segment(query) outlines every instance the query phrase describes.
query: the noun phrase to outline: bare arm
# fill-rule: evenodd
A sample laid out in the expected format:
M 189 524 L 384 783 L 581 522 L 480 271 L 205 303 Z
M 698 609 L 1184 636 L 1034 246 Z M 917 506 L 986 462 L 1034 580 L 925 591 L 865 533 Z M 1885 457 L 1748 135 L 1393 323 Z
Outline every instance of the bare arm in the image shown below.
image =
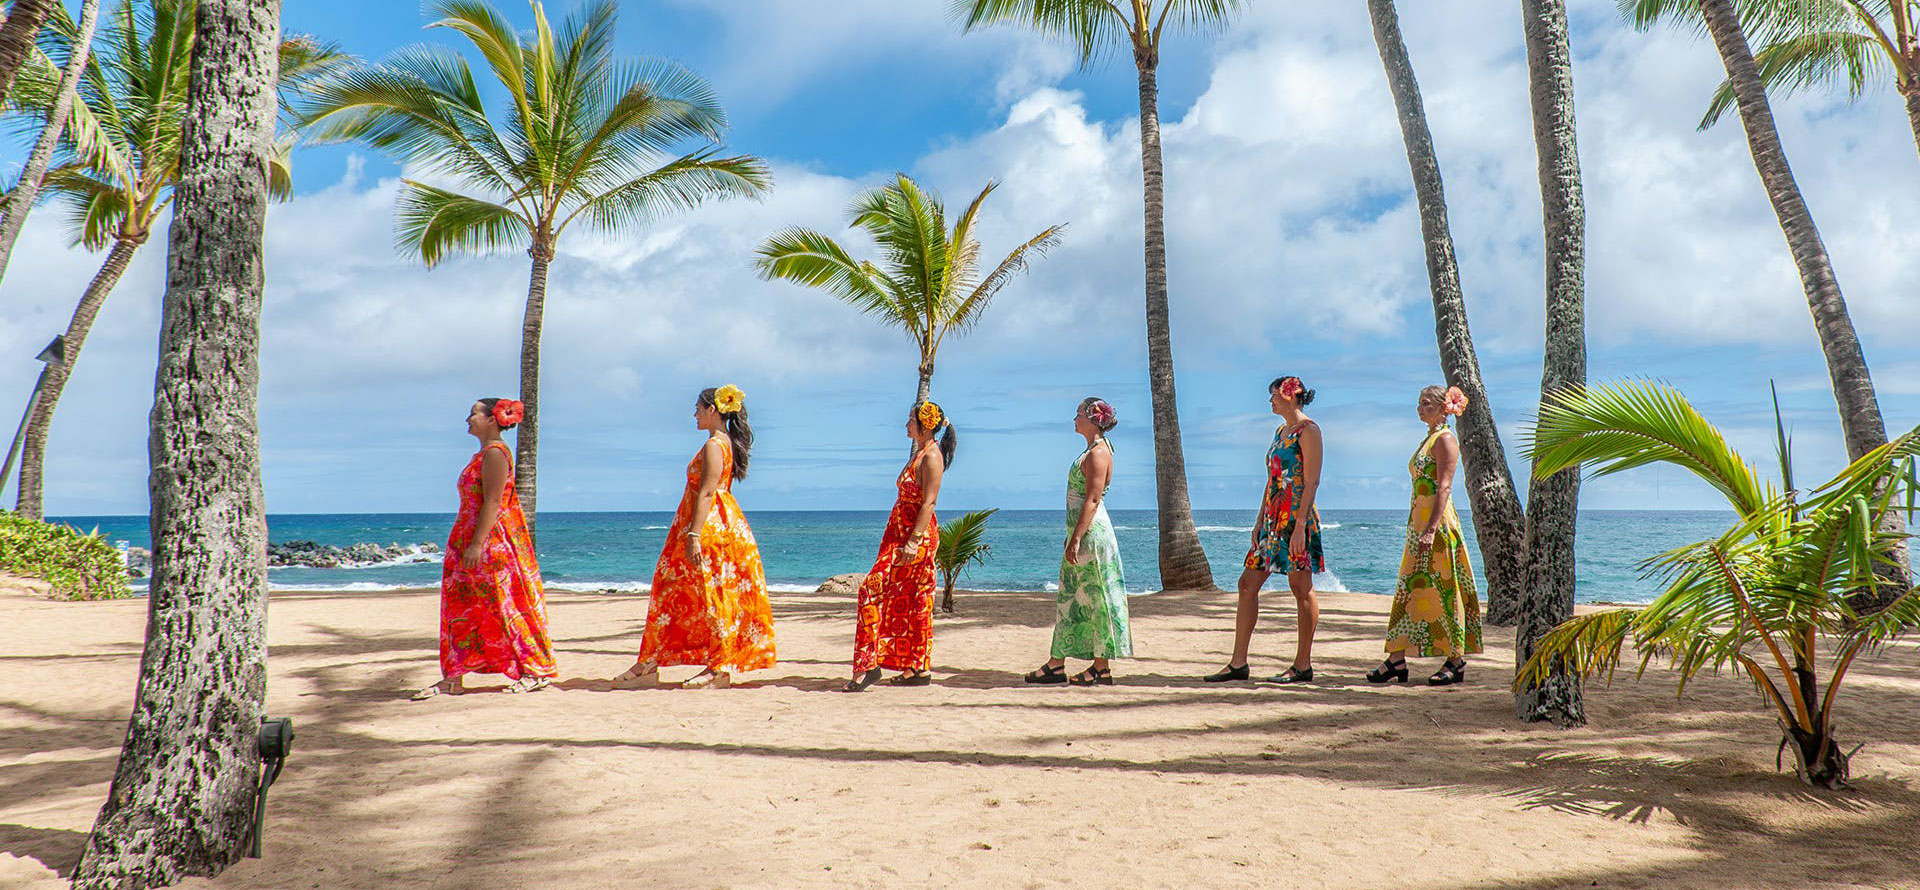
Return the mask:
M 922 503 L 907 543 L 907 549 L 912 554 L 917 554 L 920 545 L 927 537 L 935 512 L 936 503 L 944 471 L 944 461 L 923 454 L 917 461 L 915 475 L 923 493 Z
M 688 527 L 684 535 L 684 542 L 688 561 L 697 564 L 701 559 L 701 536 L 724 466 L 724 462 L 719 443 L 710 438 L 701 449 L 701 479 L 691 510 Z
M 489 446 L 485 449 L 482 459 L 482 498 L 472 539 L 463 553 L 463 562 L 469 567 L 478 567 L 481 563 L 487 542 L 497 521 L 507 484 L 511 473 L 510 460 L 504 453 Z
M 1097 442 L 1080 464 L 1086 483 L 1086 496 L 1066 545 L 1066 557 L 1071 562 L 1078 562 L 1079 544 L 1088 530 L 1100 506 L 1111 475 L 1112 465 L 1110 450 L 1102 447 L 1103 442 Z

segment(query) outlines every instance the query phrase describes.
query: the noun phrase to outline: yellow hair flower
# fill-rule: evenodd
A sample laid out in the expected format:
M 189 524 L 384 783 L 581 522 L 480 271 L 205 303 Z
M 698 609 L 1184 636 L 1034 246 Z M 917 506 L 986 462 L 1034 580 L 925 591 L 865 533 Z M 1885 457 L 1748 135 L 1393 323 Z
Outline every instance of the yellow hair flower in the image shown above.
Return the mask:
M 729 384 L 720 387 L 715 391 L 714 400 L 716 410 L 723 414 L 733 414 L 744 410 L 744 392 L 736 386 Z
M 930 401 L 924 401 L 917 410 L 916 419 L 924 431 L 931 432 L 939 428 L 944 422 L 944 415 L 942 409 L 936 404 Z

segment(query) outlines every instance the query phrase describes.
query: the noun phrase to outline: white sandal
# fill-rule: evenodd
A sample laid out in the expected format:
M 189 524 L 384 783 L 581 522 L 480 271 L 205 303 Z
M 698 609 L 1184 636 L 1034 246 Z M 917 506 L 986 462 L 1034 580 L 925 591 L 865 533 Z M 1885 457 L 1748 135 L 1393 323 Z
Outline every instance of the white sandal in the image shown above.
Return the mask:
M 731 677 L 727 671 L 717 671 L 710 669 L 680 684 L 682 689 L 723 689 L 730 687 Z
M 546 688 L 551 685 L 551 678 L 528 675 L 521 678 L 517 681 L 505 687 L 503 691 L 510 694 L 521 694 L 533 692 Z
M 637 664 L 611 680 L 612 685 L 617 689 L 634 689 L 659 685 L 658 666 Z
M 422 688 L 411 696 L 411 700 L 420 701 L 441 695 L 463 695 L 464 689 L 458 677 L 444 679 L 429 686 Z

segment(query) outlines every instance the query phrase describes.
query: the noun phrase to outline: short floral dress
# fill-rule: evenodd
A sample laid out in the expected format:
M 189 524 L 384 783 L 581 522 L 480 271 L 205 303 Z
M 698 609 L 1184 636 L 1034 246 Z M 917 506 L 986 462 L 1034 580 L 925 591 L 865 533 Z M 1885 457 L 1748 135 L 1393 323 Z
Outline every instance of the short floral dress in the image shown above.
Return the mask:
M 1304 554 L 1296 557 L 1290 553 L 1290 541 L 1299 517 L 1296 507 L 1305 497 L 1305 472 L 1299 443 L 1301 431 L 1315 423 L 1309 420 L 1291 431 L 1284 426 L 1278 429 L 1267 454 L 1268 479 L 1254 533 L 1254 541 L 1244 560 L 1244 567 L 1251 570 L 1270 572 L 1308 571 L 1317 573 L 1324 571 L 1321 531 L 1316 508 L 1306 516 L 1307 528 Z

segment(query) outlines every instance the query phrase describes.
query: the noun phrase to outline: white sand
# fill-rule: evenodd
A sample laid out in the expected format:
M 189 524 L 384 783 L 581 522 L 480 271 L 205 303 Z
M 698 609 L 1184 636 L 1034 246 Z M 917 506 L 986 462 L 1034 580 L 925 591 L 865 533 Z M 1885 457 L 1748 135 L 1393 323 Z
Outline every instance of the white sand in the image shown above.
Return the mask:
M 1773 769 L 1775 728 L 1744 679 L 1706 677 L 1677 700 L 1670 673 L 1589 691 L 1590 727 L 1570 732 L 1515 723 L 1508 692 L 1511 634 L 1495 629 L 1463 688 L 1369 687 L 1360 675 L 1379 660 L 1385 597 L 1326 594 L 1317 683 L 1306 687 L 1213 686 L 1195 679 L 1225 663 L 1232 595 L 1169 593 L 1133 599 L 1138 660 L 1118 662 L 1119 687 L 1090 689 L 1025 686 L 1018 676 L 1044 659 L 1052 613 L 1051 595 L 962 594 L 959 614 L 938 618 L 934 687 L 838 694 L 851 651 L 850 599 L 780 594 L 775 605 L 781 662 L 732 690 L 610 691 L 603 681 L 630 663 L 645 612 L 645 598 L 558 593 L 550 601 L 563 681 L 531 697 L 495 694 L 500 678 L 474 678 L 472 694 L 411 704 L 406 694 L 435 679 L 435 591 L 395 593 L 277 593 L 272 604 L 270 712 L 296 720 L 295 755 L 272 795 L 267 857 L 189 885 L 243 888 L 1079 888 L 1920 888 L 1920 657 L 1907 643 L 1858 668 L 1838 710 L 1845 741 L 1868 743 L 1855 759 L 1855 792 L 1817 793 Z M 8 629 L 0 709 L 0 888 L 63 888 L 110 781 L 136 677 L 145 602 L 53 603 L 16 589 L 0 592 L 0 625 Z M 1254 668 L 1270 675 L 1292 649 L 1290 601 L 1272 594 Z M 1415 661 L 1417 682 L 1438 660 Z

